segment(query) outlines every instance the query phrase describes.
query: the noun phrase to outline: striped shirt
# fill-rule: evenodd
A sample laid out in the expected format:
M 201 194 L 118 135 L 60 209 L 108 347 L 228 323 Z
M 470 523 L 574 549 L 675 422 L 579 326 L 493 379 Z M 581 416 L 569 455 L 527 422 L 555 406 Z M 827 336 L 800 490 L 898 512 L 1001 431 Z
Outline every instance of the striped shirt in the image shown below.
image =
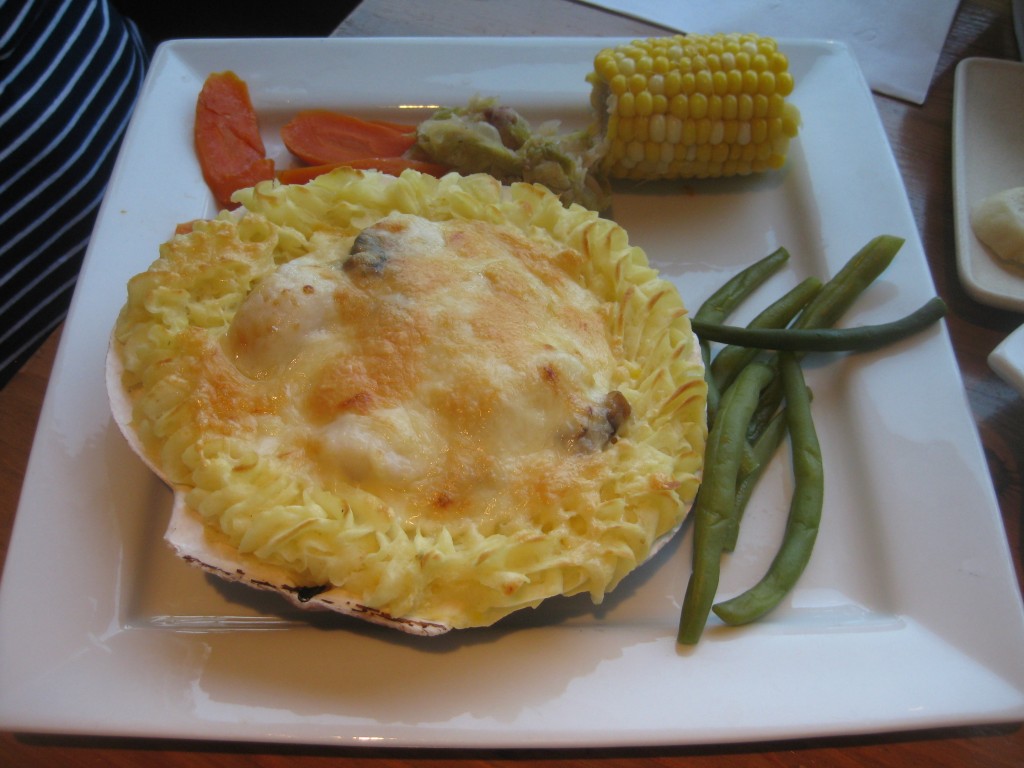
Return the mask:
M 104 0 L 0 0 L 0 388 L 64 319 L 102 197 L 148 62 L 148 52 L 134 25 L 124 19 Z

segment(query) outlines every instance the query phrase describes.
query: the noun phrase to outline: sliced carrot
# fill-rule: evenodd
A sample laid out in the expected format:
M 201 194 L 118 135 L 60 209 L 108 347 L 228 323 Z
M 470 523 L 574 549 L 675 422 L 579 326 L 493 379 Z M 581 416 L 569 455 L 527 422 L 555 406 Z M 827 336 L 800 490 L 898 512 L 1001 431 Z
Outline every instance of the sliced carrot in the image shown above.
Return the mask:
M 439 177 L 451 170 L 445 166 L 425 161 L 415 160 L 399 157 L 386 157 L 384 158 L 363 158 L 341 163 L 334 163 L 292 168 L 279 171 L 277 177 L 284 184 L 303 184 L 325 173 L 332 171 L 339 167 L 348 167 L 366 170 L 377 170 L 383 173 L 398 176 L 403 170 L 410 169 Z
M 294 155 L 310 165 L 336 164 L 371 157 L 399 157 L 416 143 L 416 127 L 382 121 L 367 121 L 343 113 L 326 110 L 307 110 L 299 113 L 281 129 L 281 134 L 284 144 Z
M 367 120 L 370 124 L 393 130 L 403 134 L 414 133 L 417 129 L 416 124 L 400 123 L 383 120 Z
M 319 164 L 321 165 L 303 166 L 280 170 L 277 174 L 278 180 L 283 184 L 304 184 L 321 175 L 340 167 L 340 164 Z
M 375 158 L 366 158 L 354 160 L 347 163 L 350 168 L 376 170 L 383 173 L 398 176 L 404 169 L 410 169 L 437 177 L 442 176 L 452 170 L 446 166 L 432 162 L 410 159 L 402 157 L 379 157 Z
M 274 162 L 265 156 L 265 149 L 259 130 L 257 117 L 250 99 L 246 83 L 231 71 L 209 74 L 197 99 L 194 132 L 194 143 L 204 178 L 220 205 L 230 208 L 232 192 L 274 177 Z

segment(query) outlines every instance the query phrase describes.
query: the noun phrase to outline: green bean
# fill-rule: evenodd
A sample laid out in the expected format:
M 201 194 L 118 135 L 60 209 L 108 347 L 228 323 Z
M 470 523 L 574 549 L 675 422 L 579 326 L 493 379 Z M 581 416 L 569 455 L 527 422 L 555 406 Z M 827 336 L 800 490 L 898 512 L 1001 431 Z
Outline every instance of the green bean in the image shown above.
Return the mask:
M 701 304 L 693 319 L 705 322 L 721 323 L 755 290 L 780 269 L 789 260 L 789 253 L 783 248 L 779 248 L 745 268 L 728 280 Z M 700 349 L 705 368 L 705 379 L 708 387 L 707 402 L 708 424 L 713 425 L 718 410 L 721 396 L 719 388 L 711 374 L 711 351 L 709 343 L 700 341 Z
M 721 322 L 732 312 L 754 291 L 785 265 L 789 258 L 789 252 L 784 248 L 779 248 L 768 255 L 748 266 L 732 277 L 703 302 L 694 317 L 709 322 Z
M 720 390 L 711 372 L 711 350 L 709 342 L 699 341 L 700 350 L 704 366 L 704 377 L 707 389 L 706 398 L 706 409 L 707 423 L 709 428 L 714 424 L 720 406 L 721 396 Z
M 832 328 L 869 285 L 887 268 L 905 241 L 884 234 L 866 243 L 824 286 L 811 278 L 761 312 L 745 329 L 725 324 L 726 316 L 789 257 L 782 249 L 741 273 L 711 296 L 691 322 L 704 354 L 707 380 L 720 399 L 717 418 L 710 423 L 705 456 L 705 475 L 694 506 L 693 566 L 683 603 L 677 641 L 689 645 L 698 642 L 712 610 L 727 624 L 749 623 L 773 609 L 793 587 L 808 564 L 820 522 L 824 493 L 821 454 L 810 411 L 810 398 L 800 366 L 800 358 L 809 351 L 855 351 L 874 348 L 918 332 L 945 315 L 945 305 L 936 297 L 912 314 L 889 323 L 845 329 Z M 735 548 L 740 523 L 751 493 L 788 431 L 791 441 L 795 484 L 783 542 L 763 578 L 747 592 L 715 605 L 723 553 Z M 711 343 L 727 345 L 711 360 Z
M 762 392 L 759 402 L 748 426 L 747 440 L 755 443 L 763 433 L 778 410 L 783 398 L 783 393 L 781 380 L 777 373 L 777 360 L 773 358 L 768 364 L 776 374 Z
M 798 328 L 825 328 L 834 325 L 864 291 L 891 263 L 905 241 L 901 238 L 889 235 L 881 235 L 872 239 L 850 258 L 847 262 L 822 288 L 817 295 L 800 314 L 794 325 Z
M 809 277 L 766 308 L 753 319 L 747 327 L 752 329 L 785 328 L 813 297 L 818 293 L 822 284 L 816 277 Z M 741 369 L 759 355 L 759 350 L 755 347 L 732 344 L 719 350 L 711 364 L 712 376 L 718 388 L 723 391 L 733 382 Z M 694 328 L 701 340 L 709 342 L 718 340 L 696 330 L 697 326 L 706 327 L 710 324 L 699 319 Z
M 917 310 L 899 319 L 885 323 L 846 328 L 758 328 L 711 324 L 694 320 L 692 326 L 694 331 L 702 341 L 727 343 L 756 351 L 765 349 L 782 351 L 807 352 L 866 351 L 899 341 L 923 330 L 944 316 L 947 308 L 942 299 L 933 297 Z
M 825 328 L 832 326 L 874 280 L 888 267 L 905 241 L 900 238 L 889 235 L 881 235 L 872 239 L 854 254 L 832 278 L 828 280 L 812 301 L 808 304 L 797 318 L 793 327 L 802 329 Z M 762 393 L 761 400 L 753 417 L 748 432 L 748 439 L 755 440 L 778 408 L 783 398 L 781 381 L 777 375 Z
M 703 632 L 718 586 L 721 556 L 725 545 L 733 536 L 736 487 L 745 444 L 744 436 L 750 416 L 757 402 L 759 393 L 771 376 L 771 369 L 756 363 L 747 366 L 723 398 L 715 425 L 710 429 L 705 450 L 705 472 L 693 510 L 694 526 L 693 569 L 685 593 L 678 631 L 678 641 L 683 644 L 695 644 Z
M 731 599 L 713 606 L 714 611 L 726 624 L 739 625 L 756 620 L 776 607 L 795 584 L 808 564 L 818 531 L 824 499 L 824 481 L 821 452 L 810 409 L 810 401 L 799 363 L 793 353 L 785 352 L 778 356 L 787 405 L 786 409 L 794 471 L 794 490 L 782 544 L 763 578 L 747 591 Z
M 725 551 L 730 552 L 734 551 L 738 539 L 739 527 L 753 491 L 765 468 L 774 456 L 787 432 L 786 408 L 783 408 L 776 413 L 756 442 L 748 446 L 737 486 L 733 516 L 735 520 L 732 537 L 726 542 Z

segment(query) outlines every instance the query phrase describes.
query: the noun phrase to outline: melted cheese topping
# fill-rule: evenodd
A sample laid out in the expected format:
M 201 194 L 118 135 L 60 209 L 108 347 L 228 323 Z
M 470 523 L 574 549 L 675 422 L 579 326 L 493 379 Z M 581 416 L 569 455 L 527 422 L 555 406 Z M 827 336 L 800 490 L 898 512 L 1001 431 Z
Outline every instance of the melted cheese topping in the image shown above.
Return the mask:
M 370 240 L 380 269 L 363 267 L 362 250 L 336 254 L 334 241 L 315 254 L 288 263 L 263 279 L 238 309 L 225 339 L 224 350 L 243 376 L 273 382 L 283 395 L 275 399 L 275 412 L 282 425 L 263 449 L 281 452 L 302 446 L 314 459 L 319 482 L 336 489 L 352 483 L 374 494 L 405 516 L 441 514 L 449 522 L 457 509 L 460 516 L 493 512 L 496 499 L 509 499 L 505 514 L 522 503 L 524 473 L 547 464 L 549 473 L 560 474 L 578 448 L 588 420 L 606 399 L 616 364 L 605 329 L 607 308 L 571 277 L 580 255 L 530 240 L 510 229 L 466 221 L 433 222 L 407 214 L 392 214 L 363 231 L 358 242 Z
M 588 592 L 597 602 L 682 522 L 699 484 L 706 430 L 704 369 L 678 291 L 654 272 L 618 226 L 531 184 L 505 187 L 484 176 L 434 178 L 406 171 L 400 178 L 343 169 L 296 188 L 267 183 L 237 195 L 247 212 L 202 222 L 165 244 L 153 266 L 131 279 L 110 350 L 122 373 L 114 401 L 130 402 L 130 419 L 114 409 L 133 446 L 172 486 L 218 548 L 284 571 L 294 587 L 330 587 L 378 614 L 464 627 L 484 625 L 552 596 Z

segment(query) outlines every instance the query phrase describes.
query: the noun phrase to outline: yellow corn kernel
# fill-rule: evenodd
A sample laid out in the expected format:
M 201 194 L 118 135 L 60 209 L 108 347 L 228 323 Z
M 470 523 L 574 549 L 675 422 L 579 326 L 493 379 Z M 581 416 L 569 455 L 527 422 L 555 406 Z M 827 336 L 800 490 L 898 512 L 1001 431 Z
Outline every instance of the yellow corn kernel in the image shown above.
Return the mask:
M 635 108 L 635 99 L 634 94 L 630 92 L 626 92 L 619 97 L 617 102 L 619 115 L 624 118 L 632 118 L 636 115 Z
M 791 73 L 786 71 L 776 73 L 776 82 L 777 92 L 780 96 L 785 97 L 791 94 L 794 86 L 795 82 Z
M 649 135 L 649 126 L 650 120 L 649 116 L 643 115 L 645 116 L 638 116 L 634 122 L 635 130 L 635 138 L 637 141 L 644 142 L 648 141 Z
M 705 69 L 696 73 L 695 78 L 696 92 L 708 97 L 714 90 L 712 71 L 709 69 Z
M 681 119 L 686 119 L 689 115 L 689 101 L 685 94 L 678 94 L 669 101 L 669 111 L 672 115 Z
M 666 122 L 664 114 L 654 114 L 651 118 L 649 123 L 648 136 L 649 140 L 657 144 L 663 144 L 666 140 Z M 781 130 L 781 120 L 777 120 L 779 127 Z
M 591 101 L 600 112 L 607 148 L 601 165 L 612 178 L 655 179 L 738 175 L 780 168 L 784 163 L 790 140 L 798 134 L 800 118 L 797 108 L 786 100 L 795 87 L 787 58 L 774 39 L 750 34 L 719 34 L 711 35 L 677 35 L 637 40 L 627 45 L 605 49 L 595 56 L 593 72 L 587 77 L 593 88 Z
M 734 68 L 724 72 L 726 78 L 727 86 L 726 90 L 729 95 L 734 95 L 742 92 L 743 82 L 743 77 L 741 72 L 738 69 Z
M 754 114 L 754 102 L 752 97 L 748 94 L 743 94 L 738 98 L 737 117 L 740 121 L 747 122 L 753 118 Z
M 664 142 L 669 145 L 676 145 L 680 143 L 682 135 L 682 127 L 683 123 L 681 119 L 674 115 L 667 115 L 665 123 L 665 131 Z
M 671 70 L 664 75 L 665 89 L 665 93 L 670 99 L 680 93 L 682 89 L 682 73 L 677 70 Z
M 760 119 L 764 118 L 768 115 L 769 103 L 767 96 L 760 94 L 756 94 L 753 99 L 753 115 L 755 119 Z
M 708 109 L 708 97 L 703 93 L 699 92 L 694 94 L 690 97 L 689 104 L 690 115 L 697 120 L 703 118 L 707 115 Z
M 738 100 L 735 94 L 730 93 L 723 97 L 722 102 L 722 117 L 726 120 L 736 120 L 738 113 Z
M 712 120 L 719 122 L 722 120 L 723 114 L 723 101 L 721 96 L 715 94 L 710 98 L 708 102 L 707 117 Z
M 636 94 L 634 107 L 637 115 L 644 116 L 650 116 L 653 112 L 653 95 L 648 91 L 644 90 Z

